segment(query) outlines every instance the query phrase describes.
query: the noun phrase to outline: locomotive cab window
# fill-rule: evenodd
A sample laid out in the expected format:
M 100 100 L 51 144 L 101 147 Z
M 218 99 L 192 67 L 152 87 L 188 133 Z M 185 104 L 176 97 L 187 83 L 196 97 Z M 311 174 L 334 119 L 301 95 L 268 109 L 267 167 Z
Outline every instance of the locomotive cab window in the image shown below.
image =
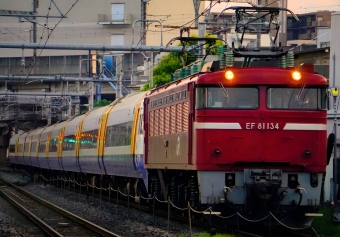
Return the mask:
M 303 87 L 299 88 L 267 88 L 267 94 L 266 103 L 268 109 L 274 109 L 295 110 L 323 110 L 327 109 L 327 94 L 325 88 L 306 88 Z
M 259 92 L 258 88 L 254 87 L 233 87 L 211 86 L 206 87 L 196 87 L 196 109 L 206 109 L 204 108 L 213 109 L 257 109 L 259 105 Z

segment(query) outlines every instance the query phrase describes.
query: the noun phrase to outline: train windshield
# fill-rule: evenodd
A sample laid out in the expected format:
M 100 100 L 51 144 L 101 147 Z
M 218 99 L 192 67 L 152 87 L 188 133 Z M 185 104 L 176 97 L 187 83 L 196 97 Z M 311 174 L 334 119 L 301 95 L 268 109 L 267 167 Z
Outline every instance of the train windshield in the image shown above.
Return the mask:
M 267 108 L 270 109 L 305 110 L 323 110 L 327 109 L 327 94 L 325 88 L 303 88 L 305 87 L 297 88 L 272 88 L 267 88 L 267 95 L 266 100 Z
M 257 109 L 259 105 L 259 92 L 258 88 L 254 87 L 234 87 L 212 86 L 205 87 L 196 87 L 196 109 L 203 109 L 207 108 L 212 109 Z

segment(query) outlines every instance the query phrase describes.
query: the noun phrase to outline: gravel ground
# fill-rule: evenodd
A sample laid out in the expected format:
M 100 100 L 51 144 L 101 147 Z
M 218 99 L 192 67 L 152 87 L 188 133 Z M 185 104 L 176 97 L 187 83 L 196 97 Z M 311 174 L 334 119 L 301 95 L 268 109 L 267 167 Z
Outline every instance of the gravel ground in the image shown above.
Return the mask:
M 45 186 L 37 184 L 31 183 L 29 177 L 22 177 L 22 175 L 6 171 L 0 171 L 0 176 L 4 177 L 5 179 L 46 200 L 79 216 L 105 228 L 124 237 L 144 237 L 142 236 L 160 237 L 189 236 L 189 225 L 170 220 L 169 233 L 167 230 L 167 218 L 155 217 L 155 223 L 154 223 L 152 214 L 144 213 L 142 212 L 139 216 L 139 211 L 134 209 L 120 206 L 116 206 L 103 200 L 101 206 L 98 199 L 93 199 L 90 197 L 88 201 L 85 195 L 78 194 L 71 191 L 56 188 L 50 185 Z M 13 230 L 13 235 L 1 235 L 2 231 L 8 231 L 6 226 L 16 226 L 16 222 L 0 209 L 0 236 L 27 236 L 20 230 Z M 192 227 L 192 236 L 198 236 L 199 233 L 206 232 L 206 230 L 198 228 Z M 2 220 L 5 219 L 7 224 L 2 225 Z
M 41 230 L 34 224 L 24 216 L 21 212 L 16 209 L 10 204 L 0 195 L 0 237 L 10 237 L 14 236 L 31 237 L 41 236 Z

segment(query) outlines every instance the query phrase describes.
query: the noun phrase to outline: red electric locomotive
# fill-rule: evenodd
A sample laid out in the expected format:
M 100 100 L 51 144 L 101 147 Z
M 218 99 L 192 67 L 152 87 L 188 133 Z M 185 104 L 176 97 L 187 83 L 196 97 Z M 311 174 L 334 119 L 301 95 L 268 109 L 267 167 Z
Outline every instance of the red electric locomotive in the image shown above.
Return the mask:
M 275 222 L 292 227 L 305 227 L 310 225 L 319 208 L 322 185 L 322 177 L 326 170 L 326 155 L 327 81 L 325 77 L 314 73 L 312 67 L 302 67 L 298 70 L 294 69 L 293 54 L 281 47 L 248 50 L 239 48 L 222 46 L 219 54 L 220 61 L 205 64 L 199 72 L 176 79 L 171 83 L 157 88 L 150 92 L 144 102 L 145 150 L 145 165 L 149 174 L 149 193 L 165 200 L 169 197 L 174 204 L 187 207 L 189 201 L 191 206 L 199 210 L 209 210 L 216 214 L 214 219 L 225 224 L 242 223 L 246 224 Z M 278 67 L 233 67 L 233 56 L 245 58 L 244 66 L 250 63 L 253 58 L 274 58 Z M 199 62 L 191 65 L 191 70 L 197 69 Z

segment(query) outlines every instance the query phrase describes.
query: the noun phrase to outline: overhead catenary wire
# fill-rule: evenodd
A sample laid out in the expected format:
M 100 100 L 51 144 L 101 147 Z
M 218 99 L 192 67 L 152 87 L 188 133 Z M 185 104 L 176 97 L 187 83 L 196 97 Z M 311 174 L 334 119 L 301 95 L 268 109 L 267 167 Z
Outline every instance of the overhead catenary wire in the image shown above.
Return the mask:
M 57 23 L 51 30 L 48 34 L 47 38 L 42 49 L 40 50 L 39 57 L 40 57 L 44 49 L 44 48 L 53 32 L 57 27 L 60 23 L 68 14 L 78 2 L 80 0 L 75 0 L 75 1 L 69 9 Z M 33 66 L 27 76 L 27 79 L 35 67 L 36 65 L 36 60 Z

